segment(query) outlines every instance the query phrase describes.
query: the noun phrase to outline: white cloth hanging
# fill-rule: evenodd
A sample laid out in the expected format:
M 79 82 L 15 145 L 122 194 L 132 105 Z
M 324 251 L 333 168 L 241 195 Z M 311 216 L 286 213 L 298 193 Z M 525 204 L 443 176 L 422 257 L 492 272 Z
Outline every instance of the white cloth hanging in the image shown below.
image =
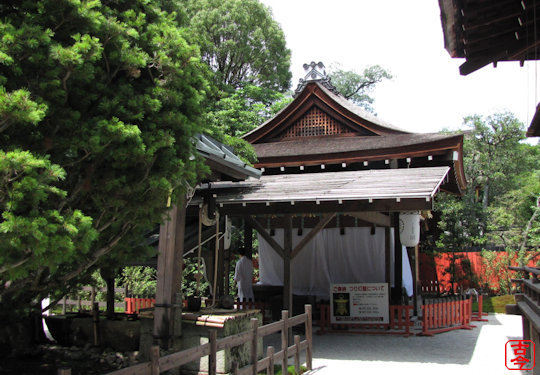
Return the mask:
M 413 278 L 410 264 L 406 247 L 402 245 L 402 276 L 403 286 L 405 289 L 408 296 L 411 297 L 413 294 Z
M 345 235 L 340 235 L 340 228 L 329 228 L 321 230 L 292 261 L 292 271 L 293 293 L 299 295 L 314 295 L 323 298 L 329 298 L 330 283 L 378 283 L 385 282 L 385 228 L 376 228 L 375 234 L 371 235 L 371 228 L 359 227 L 345 228 Z M 259 274 L 262 285 L 283 285 L 283 260 L 259 234 Z M 310 230 L 306 229 L 300 237 L 293 231 L 293 247 L 297 245 L 307 234 Z M 283 244 L 284 229 L 276 229 L 274 238 L 278 243 Z M 391 256 L 393 259 L 393 234 L 391 230 Z

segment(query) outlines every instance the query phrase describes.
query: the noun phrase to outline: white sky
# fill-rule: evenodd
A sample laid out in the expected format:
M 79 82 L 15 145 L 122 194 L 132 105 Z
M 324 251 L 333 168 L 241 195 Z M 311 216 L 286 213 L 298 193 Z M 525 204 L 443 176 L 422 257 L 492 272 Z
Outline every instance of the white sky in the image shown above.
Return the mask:
M 444 46 L 438 1 L 404 0 L 260 0 L 271 8 L 275 19 L 285 32 L 287 45 L 292 52 L 291 70 L 293 75 L 292 88 L 296 88 L 298 81 L 303 75 L 303 63 L 322 61 L 327 67 L 338 62 L 345 70 L 354 70 L 361 73 L 366 66 L 378 64 L 391 72 L 393 80 L 378 84 L 373 95 L 375 99 L 374 109 L 381 119 L 406 130 L 414 132 L 438 132 L 444 128 L 455 129 L 461 128 L 463 117 L 472 114 L 486 115 L 506 110 L 512 111 L 528 127 L 533 116 L 540 93 L 537 76 L 538 62 L 526 62 L 524 67 L 520 67 L 519 62 L 500 62 L 495 69 L 492 64 L 466 76 L 459 75 L 459 67 L 465 60 L 451 58 Z

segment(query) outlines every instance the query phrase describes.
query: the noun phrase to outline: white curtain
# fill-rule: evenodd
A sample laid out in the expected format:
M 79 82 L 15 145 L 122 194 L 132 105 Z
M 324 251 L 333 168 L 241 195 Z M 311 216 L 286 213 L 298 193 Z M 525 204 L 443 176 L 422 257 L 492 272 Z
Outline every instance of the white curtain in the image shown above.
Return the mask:
M 345 234 L 341 236 L 339 228 L 330 228 L 321 230 L 292 261 L 292 266 L 293 293 L 299 295 L 313 295 L 328 299 L 330 284 L 335 283 L 379 283 L 385 281 L 385 228 L 376 228 L 375 234 L 370 234 L 371 228 L 360 227 L 362 228 L 345 228 Z M 259 234 L 259 263 L 261 284 L 270 285 L 283 285 L 283 260 Z M 301 236 L 297 236 L 297 229 L 293 230 L 293 249 L 311 229 L 306 228 Z M 283 244 L 284 229 L 276 229 L 274 238 L 278 244 Z M 393 260 L 393 231 L 391 231 L 391 257 Z M 393 263 L 391 274 L 393 276 Z

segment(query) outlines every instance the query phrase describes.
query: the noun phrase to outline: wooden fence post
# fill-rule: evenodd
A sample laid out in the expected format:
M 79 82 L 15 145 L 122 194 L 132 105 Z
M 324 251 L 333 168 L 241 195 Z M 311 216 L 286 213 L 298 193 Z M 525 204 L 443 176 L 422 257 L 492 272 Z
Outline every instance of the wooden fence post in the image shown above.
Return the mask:
M 129 294 L 128 296 L 129 291 L 127 283 L 126 283 L 124 287 L 124 293 L 125 309 L 125 313 L 127 313 L 128 309 L 128 300 Z
M 252 375 L 257 375 L 257 371 L 258 347 L 258 319 L 256 318 L 251 318 L 252 339 L 251 348 L 251 361 L 253 365 L 252 371 Z
M 93 304 L 92 314 L 93 316 L 93 324 L 94 342 L 94 346 L 99 346 L 100 344 L 99 325 L 100 321 L 99 312 L 99 303 L 95 302 Z
M 306 365 L 308 370 L 312 370 L 312 306 L 308 304 L 306 305 L 305 306 L 305 311 L 307 315 L 306 323 L 305 324 L 305 331 L 307 343 L 306 356 Z
M 283 325 L 281 334 L 282 348 L 283 353 L 282 364 L 282 374 L 287 374 L 288 362 L 288 356 L 287 352 L 288 346 L 288 311 L 283 309 L 282 313 L 282 317 Z
M 209 375 L 216 375 L 217 367 L 217 330 L 213 329 L 209 330 L 209 342 L 210 346 L 209 361 L 209 366 L 208 371 Z
M 153 345 L 150 350 L 151 364 L 151 375 L 159 375 L 160 373 L 159 364 L 160 350 L 158 345 Z
M 269 359 L 269 366 L 267 369 L 267 375 L 274 375 L 274 348 L 273 346 L 269 346 L 267 350 L 267 355 Z
M 64 296 L 63 298 L 62 315 L 66 315 L 66 310 L 67 296 Z
M 295 335 L 294 338 L 295 351 L 294 362 L 295 370 L 296 374 L 300 374 L 300 337 L 299 335 Z

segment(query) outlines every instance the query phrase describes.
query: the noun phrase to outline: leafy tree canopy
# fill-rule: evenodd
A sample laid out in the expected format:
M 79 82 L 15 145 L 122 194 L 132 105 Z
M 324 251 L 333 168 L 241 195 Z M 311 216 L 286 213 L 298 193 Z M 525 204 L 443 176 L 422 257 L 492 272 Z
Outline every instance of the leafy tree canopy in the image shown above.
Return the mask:
M 282 94 L 273 90 L 248 84 L 236 90 L 232 95 L 223 98 L 216 102 L 212 109 L 205 114 L 205 119 L 212 136 L 225 142 L 233 147 L 238 155 L 250 162 L 256 162 L 256 155 L 252 146 L 248 143 L 239 137 L 255 128 L 267 120 L 271 118 L 281 109 L 291 101 L 291 98 L 287 98 Z
M 464 123 L 470 130 L 465 134 L 464 147 L 464 164 L 468 182 L 467 190 L 462 198 L 445 195 L 438 196 L 437 209 L 440 215 L 439 227 L 442 231 L 438 243 L 438 247 L 450 251 L 459 251 L 464 246 L 486 245 L 502 245 L 509 249 L 524 250 L 526 246 L 540 246 L 539 238 L 540 226 L 540 213 L 536 203 L 540 193 L 540 145 L 534 146 L 520 142 L 525 138 L 523 125 L 513 114 L 505 112 L 484 117 L 477 115 L 464 118 Z
M 370 95 L 374 89 L 377 83 L 381 82 L 385 79 L 392 79 L 392 75 L 383 68 L 378 65 L 373 65 L 365 68 L 362 74 L 357 73 L 354 71 L 347 71 L 338 66 L 333 66 L 329 75 L 332 83 L 343 96 L 363 108 L 370 112 L 374 112 L 372 105 L 374 101 L 373 97 Z
M 256 0 L 184 0 L 190 28 L 194 38 L 200 46 L 203 61 L 207 63 L 215 74 L 214 81 L 220 91 L 230 91 L 243 87 L 247 83 L 264 88 L 282 92 L 288 89 L 290 85 L 291 74 L 289 70 L 290 64 L 290 51 L 286 46 L 284 34 L 278 23 L 273 20 L 271 12 L 267 7 Z
M 179 27 L 180 8 L 175 2 L 135 0 L 99 1 L 35 0 L 31 1 L 4 1 L 0 3 L 0 163 L 0 299 L 12 311 L 58 289 L 68 288 L 98 264 L 113 264 L 130 254 L 140 233 L 161 221 L 167 197 L 172 190 L 174 200 L 183 193 L 183 186 L 193 182 L 204 169 L 200 160 L 189 160 L 195 152 L 191 139 L 194 133 L 202 130 L 197 125 L 203 98 L 209 86 L 201 73 L 206 68 L 199 60 L 198 49 L 186 42 L 184 29 Z

